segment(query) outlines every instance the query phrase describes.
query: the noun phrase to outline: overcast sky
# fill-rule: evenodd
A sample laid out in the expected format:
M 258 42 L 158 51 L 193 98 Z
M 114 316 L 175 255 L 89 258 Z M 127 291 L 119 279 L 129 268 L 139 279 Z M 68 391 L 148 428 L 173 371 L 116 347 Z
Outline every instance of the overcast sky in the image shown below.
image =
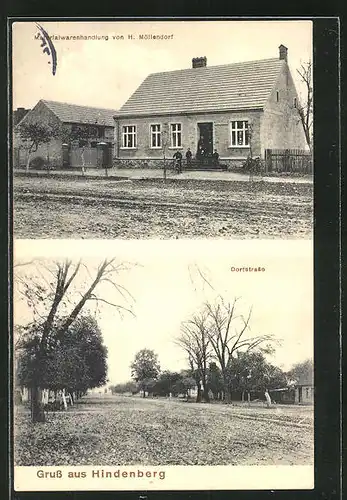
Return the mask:
M 29 261 L 33 258 L 43 258 L 51 266 L 53 261 L 67 256 L 77 260 L 81 255 L 91 274 L 95 272 L 96 266 L 106 256 L 115 256 L 118 262 L 127 262 L 127 269 L 117 274 L 117 282 L 126 288 L 135 298 L 126 301 L 111 287 L 104 285 L 99 288 L 98 294 L 107 300 L 132 308 L 135 318 L 126 312 L 121 317 L 116 310 L 106 304 L 100 304 L 97 318 L 103 334 L 104 341 L 109 350 L 109 379 L 112 384 L 130 379 L 130 365 L 137 351 L 144 348 L 154 349 L 158 354 L 162 369 L 179 370 L 188 367 L 184 352 L 172 342 L 179 333 L 181 322 L 187 319 L 207 300 L 213 300 L 217 292 L 230 301 L 236 296 L 240 296 L 239 311 L 245 314 L 252 305 L 251 335 L 272 334 L 283 341 L 271 361 L 285 369 L 289 369 L 292 364 L 313 356 L 313 296 L 312 243 L 308 241 L 179 241 L 175 242 L 127 241 L 50 241 L 18 240 L 15 245 L 15 261 Z M 15 300 L 15 323 L 23 324 L 32 318 L 23 303 Z M 251 273 L 230 271 L 232 267 L 265 266 L 265 272 Z M 37 272 L 34 265 L 27 265 L 16 271 L 29 275 Z M 206 285 L 199 276 L 198 268 L 203 272 L 215 290 Z M 78 287 L 85 286 L 88 276 L 85 271 L 78 283 Z
M 278 57 L 278 47 L 281 43 L 288 47 L 290 69 L 300 92 L 300 86 L 295 69 L 312 57 L 312 21 L 234 21 L 115 22 L 40 22 L 52 38 L 57 54 L 57 70 L 54 77 L 51 72 L 50 57 L 42 53 L 39 40 L 34 38 L 38 31 L 34 22 L 17 23 L 13 24 L 13 108 L 22 107 L 31 108 L 41 99 L 54 100 L 84 105 L 119 109 L 149 73 L 189 68 L 193 57 L 206 56 L 208 66 L 244 61 Z M 67 36 L 89 35 L 108 36 L 108 40 L 55 40 L 55 36 Z M 172 38 L 165 40 L 138 40 L 138 34 L 167 35 Z M 123 34 L 124 39 L 113 39 Z

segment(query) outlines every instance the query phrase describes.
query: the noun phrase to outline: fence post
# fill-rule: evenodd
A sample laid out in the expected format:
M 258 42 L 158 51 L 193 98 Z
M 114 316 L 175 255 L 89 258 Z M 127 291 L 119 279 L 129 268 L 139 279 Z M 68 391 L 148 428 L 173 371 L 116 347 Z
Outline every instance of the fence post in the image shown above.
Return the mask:
M 265 168 L 266 172 L 271 172 L 272 170 L 272 150 L 270 149 L 265 149 Z

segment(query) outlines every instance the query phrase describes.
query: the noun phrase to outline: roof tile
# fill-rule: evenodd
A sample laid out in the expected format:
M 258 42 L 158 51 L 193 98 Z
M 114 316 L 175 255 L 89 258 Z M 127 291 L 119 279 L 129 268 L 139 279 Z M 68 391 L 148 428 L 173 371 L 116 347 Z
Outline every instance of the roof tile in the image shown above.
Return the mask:
M 169 114 L 192 112 L 221 111 L 263 108 L 276 81 L 280 70 L 285 62 L 278 59 L 267 59 L 263 60 L 207 67 L 186 69 L 150 74 L 117 113 L 118 116 L 135 115 L 153 115 L 171 113 Z
M 98 124 L 113 127 L 114 123 L 113 117 L 117 112 L 116 110 L 103 108 L 90 107 L 48 100 L 42 100 L 43 103 L 64 123 Z

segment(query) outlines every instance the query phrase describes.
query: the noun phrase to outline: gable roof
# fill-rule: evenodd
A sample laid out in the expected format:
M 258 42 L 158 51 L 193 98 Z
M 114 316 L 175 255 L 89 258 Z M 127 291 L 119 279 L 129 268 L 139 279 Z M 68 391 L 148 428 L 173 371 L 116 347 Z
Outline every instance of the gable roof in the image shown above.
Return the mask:
M 114 121 L 113 117 L 117 111 L 113 109 L 100 108 L 84 106 L 61 102 L 46 100 L 40 100 L 64 123 L 96 124 L 114 127 Z
M 148 115 L 169 114 L 193 112 L 206 112 L 251 109 L 262 109 L 266 102 L 274 86 L 282 67 L 286 64 L 285 61 L 276 58 L 208 67 L 194 68 L 150 74 L 121 108 L 116 116 L 137 115 Z
M 306 372 L 301 374 L 297 377 L 296 384 L 298 386 L 307 386 L 305 385 L 312 386 L 313 384 L 313 372 L 309 371 L 311 372 Z

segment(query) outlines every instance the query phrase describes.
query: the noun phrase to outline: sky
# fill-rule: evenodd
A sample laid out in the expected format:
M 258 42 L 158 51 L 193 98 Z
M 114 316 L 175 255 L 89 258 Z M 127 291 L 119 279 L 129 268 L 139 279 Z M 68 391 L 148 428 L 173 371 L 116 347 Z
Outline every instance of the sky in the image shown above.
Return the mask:
M 39 40 L 34 37 L 39 32 L 34 22 L 16 22 L 13 27 L 12 63 L 13 67 L 13 108 L 22 107 L 31 108 L 41 99 L 53 100 L 83 105 L 119 109 L 150 73 L 189 68 L 193 57 L 206 56 L 208 66 L 261 59 L 278 58 L 278 45 L 283 44 L 288 47 L 288 62 L 299 93 L 303 89 L 295 71 L 300 65 L 312 58 L 312 21 L 242 21 L 230 20 L 226 21 L 87 22 L 41 22 L 42 27 L 47 31 L 53 42 L 57 53 L 57 72 L 52 76 L 49 56 L 43 53 Z M 60 38 L 68 35 L 99 36 L 105 39 L 69 40 Z M 138 39 L 140 35 L 168 35 L 167 39 Z
M 103 258 L 112 256 L 126 268 L 115 276 L 117 282 L 127 291 L 124 298 L 109 284 L 100 285 L 97 293 L 109 302 L 113 302 L 132 310 L 133 315 L 124 310 L 120 311 L 105 303 L 100 303 L 97 316 L 105 344 L 108 348 L 108 376 L 110 385 L 130 380 L 130 365 L 137 351 L 144 348 L 152 349 L 158 354 L 161 368 L 176 371 L 188 368 L 185 353 L 173 342 L 180 332 L 181 323 L 198 311 L 205 301 L 214 301 L 217 295 L 222 295 L 228 302 L 239 296 L 238 312 L 246 315 L 252 306 L 251 335 L 271 334 L 281 342 L 274 355 L 268 360 L 287 371 L 293 364 L 313 357 L 313 282 L 312 241 L 244 241 L 203 240 L 170 242 L 166 241 L 100 241 L 60 240 L 52 241 L 16 240 L 14 251 L 15 264 L 20 262 L 29 264 L 15 268 L 15 273 L 38 277 L 37 262 L 51 267 L 57 259 L 69 258 L 76 262 L 81 256 L 91 275 L 95 273 L 97 266 Z M 24 324 L 32 318 L 31 313 L 19 295 L 14 293 L 14 324 Z M 81 290 L 91 278 L 84 270 L 76 283 L 76 290 Z M 231 268 L 254 267 L 265 267 L 265 272 L 237 272 Z M 200 276 L 200 271 L 214 288 L 212 289 Z M 90 311 L 94 313 L 96 303 L 92 303 Z M 73 292 L 70 299 L 75 300 L 78 295 Z

